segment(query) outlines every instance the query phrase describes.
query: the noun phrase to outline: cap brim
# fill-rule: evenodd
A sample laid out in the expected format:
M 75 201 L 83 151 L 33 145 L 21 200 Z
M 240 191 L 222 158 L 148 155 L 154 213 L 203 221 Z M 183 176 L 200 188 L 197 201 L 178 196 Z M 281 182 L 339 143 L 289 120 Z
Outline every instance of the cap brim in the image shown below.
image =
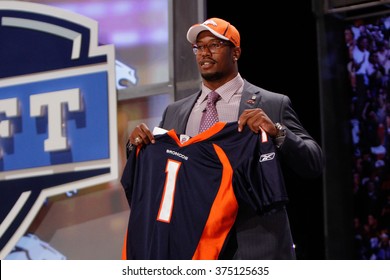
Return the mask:
M 226 37 L 218 33 L 212 29 L 207 26 L 202 24 L 191 26 L 187 33 L 187 39 L 191 44 L 195 44 L 197 39 L 198 34 L 203 31 L 210 31 L 212 34 L 221 39 L 229 41 L 230 40 Z

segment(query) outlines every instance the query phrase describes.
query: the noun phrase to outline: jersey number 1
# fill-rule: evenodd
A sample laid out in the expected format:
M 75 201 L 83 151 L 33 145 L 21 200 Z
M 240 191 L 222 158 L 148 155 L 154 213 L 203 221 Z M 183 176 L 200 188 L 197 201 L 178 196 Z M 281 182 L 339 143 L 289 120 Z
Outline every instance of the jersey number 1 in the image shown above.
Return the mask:
M 176 161 L 171 159 L 168 159 L 165 172 L 166 174 L 166 178 L 162 197 L 158 214 L 157 219 L 159 221 L 169 223 L 171 218 L 174 200 L 174 197 L 176 185 L 177 175 L 181 165 L 181 162 Z

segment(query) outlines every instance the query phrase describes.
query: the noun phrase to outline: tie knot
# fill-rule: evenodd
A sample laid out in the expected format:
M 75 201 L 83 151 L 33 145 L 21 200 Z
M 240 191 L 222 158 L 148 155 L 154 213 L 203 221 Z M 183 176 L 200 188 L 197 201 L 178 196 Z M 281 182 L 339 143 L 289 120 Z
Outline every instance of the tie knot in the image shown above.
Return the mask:
M 220 95 L 216 92 L 212 91 L 208 94 L 207 98 L 207 102 L 205 110 L 202 113 L 202 117 L 201 119 L 199 132 L 202 132 L 206 130 L 218 121 L 218 113 L 216 107 L 216 103 Z
M 218 93 L 214 91 L 211 91 L 208 95 L 208 103 L 212 103 L 215 104 L 219 98 L 220 97 Z

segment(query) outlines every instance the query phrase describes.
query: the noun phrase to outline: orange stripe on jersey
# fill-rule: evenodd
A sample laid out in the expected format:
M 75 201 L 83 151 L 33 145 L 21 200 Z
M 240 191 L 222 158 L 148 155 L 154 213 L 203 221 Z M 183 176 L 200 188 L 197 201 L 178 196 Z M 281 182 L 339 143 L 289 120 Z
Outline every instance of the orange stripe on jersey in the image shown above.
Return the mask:
M 214 143 L 213 146 L 223 166 L 222 177 L 219 190 L 211 208 L 209 216 L 204 229 L 202 235 L 192 259 L 200 259 L 205 260 L 218 259 L 220 253 L 227 236 L 235 221 L 238 209 L 238 204 L 234 192 L 232 184 L 233 171 L 230 163 L 226 155 L 222 149 Z
M 139 153 L 141 149 L 141 147 L 143 145 L 138 145 L 136 148 L 136 156 L 137 158 Z
M 127 238 L 128 232 L 126 229 L 126 235 L 125 233 L 124 241 L 122 249 L 122 260 L 127 260 Z

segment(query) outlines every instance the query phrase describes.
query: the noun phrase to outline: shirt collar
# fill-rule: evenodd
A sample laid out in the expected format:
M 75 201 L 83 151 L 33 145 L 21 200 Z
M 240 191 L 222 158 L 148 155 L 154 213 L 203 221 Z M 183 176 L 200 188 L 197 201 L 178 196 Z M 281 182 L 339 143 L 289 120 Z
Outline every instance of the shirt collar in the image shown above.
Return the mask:
M 223 85 L 215 90 L 220 95 L 223 100 L 227 102 L 231 99 L 233 95 L 237 93 L 241 93 L 243 86 L 244 82 L 242 78 L 238 72 L 237 76 Z M 199 99 L 202 103 L 206 98 L 206 97 L 212 90 L 207 87 L 202 83 L 202 91 L 201 95 Z

